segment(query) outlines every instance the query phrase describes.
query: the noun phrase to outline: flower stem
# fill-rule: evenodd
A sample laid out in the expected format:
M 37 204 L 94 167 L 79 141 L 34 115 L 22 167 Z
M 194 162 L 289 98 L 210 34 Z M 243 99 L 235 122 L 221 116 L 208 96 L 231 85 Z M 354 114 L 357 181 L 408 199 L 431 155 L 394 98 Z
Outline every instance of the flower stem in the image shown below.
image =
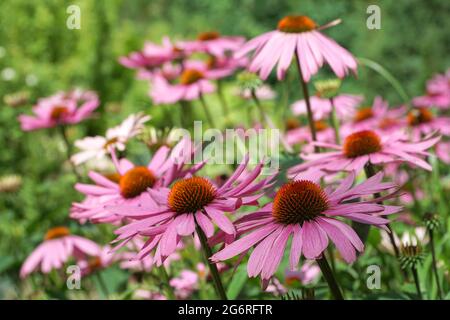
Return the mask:
M 256 105 L 260 115 L 260 120 L 264 125 L 267 121 L 266 120 L 266 115 L 264 110 L 258 98 L 254 89 L 251 89 L 251 94 L 252 98 Z
M 229 113 L 229 109 L 223 91 L 223 87 L 222 82 L 221 80 L 217 80 L 217 92 L 222 108 L 223 113 L 225 117 L 228 117 Z
M 344 298 L 340 288 L 334 275 L 326 258 L 324 254 L 322 254 L 322 257 L 316 260 L 320 268 L 323 275 L 324 275 L 325 279 L 327 282 L 331 292 L 335 300 L 344 300 Z
M 317 141 L 315 124 L 314 121 L 312 110 L 310 102 L 310 98 L 308 88 L 306 82 L 304 81 L 299 58 L 297 51 L 296 53 L 296 59 L 298 70 L 300 80 L 304 98 L 306 103 L 307 113 L 309 126 L 311 131 L 312 141 Z
M 95 272 L 95 275 L 98 281 L 99 285 L 99 286 L 104 297 L 107 299 L 109 295 L 109 292 L 105 282 L 102 276 L 99 272 Z
M 199 98 L 205 113 L 207 119 L 211 127 L 212 128 L 216 128 L 214 121 L 210 113 L 207 105 L 203 95 L 201 93 L 199 97 Z
M 432 266 L 435 277 L 437 287 L 437 291 L 439 299 L 442 300 L 443 298 L 442 294 L 442 290 L 440 284 L 437 266 L 436 259 L 435 249 L 434 242 L 434 237 L 433 230 L 429 230 L 430 241 L 430 245 L 432 258 Z
M 59 126 L 61 136 L 62 136 L 66 149 L 66 156 L 72 168 L 72 169 L 78 180 L 81 180 L 81 177 L 77 171 L 77 169 L 75 165 L 71 160 L 71 153 L 72 149 L 71 144 L 69 141 L 65 128 L 65 126 Z
M 340 125 L 336 115 L 336 109 L 334 105 L 334 99 L 332 98 L 330 98 L 331 107 L 331 111 L 330 118 L 331 124 L 334 130 L 335 136 L 335 140 L 336 144 L 340 145 L 341 144 L 340 133 Z
M 212 255 L 212 251 L 207 242 L 207 238 L 203 231 L 196 222 L 196 231 L 202 246 L 203 252 L 211 273 L 212 277 L 217 293 L 221 300 L 228 300 L 224 287 L 222 282 L 216 265 L 209 260 Z
M 173 291 L 173 289 L 170 285 L 170 278 L 163 264 L 159 268 L 158 267 L 161 278 L 163 279 L 164 285 L 166 288 L 166 293 L 167 297 L 171 300 L 176 300 L 176 297 Z
M 411 269 L 413 276 L 416 288 L 418 294 L 419 300 L 423 300 L 423 299 L 420 286 L 419 279 L 417 271 L 418 270 L 414 267 L 411 268 Z

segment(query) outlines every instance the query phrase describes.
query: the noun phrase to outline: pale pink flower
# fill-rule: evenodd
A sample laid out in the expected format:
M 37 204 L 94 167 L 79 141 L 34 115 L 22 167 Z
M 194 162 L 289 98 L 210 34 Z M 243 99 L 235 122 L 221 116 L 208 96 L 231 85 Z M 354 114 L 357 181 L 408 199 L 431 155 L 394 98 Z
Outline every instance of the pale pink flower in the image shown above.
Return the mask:
M 111 246 L 105 246 L 101 248 L 99 253 L 95 255 L 88 257 L 84 257 L 77 262 L 78 266 L 80 267 L 82 276 L 86 276 L 95 272 L 99 270 L 104 269 L 108 267 L 118 260 L 118 256 L 115 253 L 111 252 Z
M 198 273 L 190 270 L 182 270 L 179 276 L 171 279 L 169 283 L 175 290 L 175 294 L 178 299 L 187 299 L 198 289 L 199 277 Z
M 363 96 L 359 95 L 342 94 L 333 98 L 333 104 L 335 108 L 337 115 L 341 118 L 347 118 L 351 116 L 355 113 L 357 106 L 364 100 Z M 323 119 L 329 116 L 332 110 L 332 105 L 330 99 L 326 98 L 322 98 L 317 96 L 310 97 L 311 108 L 313 112 L 313 116 L 315 120 Z M 292 113 L 297 116 L 298 115 L 306 115 L 307 113 L 306 104 L 305 100 L 301 100 L 294 102 L 291 106 Z
M 135 297 L 140 299 L 151 300 L 167 300 L 167 297 L 162 294 L 158 292 L 151 291 L 149 290 L 139 289 L 135 291 Z
M 202 95 L 214 92 L 215 86 L 213 85 L 208 77 L 210 71 L 202 71 L 195 69 L 185 69 L 179 77 L 179 82 L 172 84 L 164 78 L 160 76 L 155 76 L 151 83 L 151 89 L 149 94 L 155 104 L 172 104 L 181 101 L 190 101 L 199 99 Z
M 446 164 L 450 164 L 450 141 L 442 141 L 437 144 L 436 143 L 435 151 L 436 155 L 440 160 Z
M 321 33 L 320 31 L 338 23 L 337 21 L 319 27 L 313 20 L 306 16 L 288 16 L 279 21 L 277 30 L 271 31 L 263 34 L 249 41 L 236 52 L 237 57 L 242 56 L 252 51 L 255 51 L 252 61 L 249 67 L 249 71 L 254 72 L 259 72 L 261 78 L 266 79 L 277 63 L 277 76 L 280 80 L 284 78 L 286 72 L 292 61 L 294 54 L 301 67 L 303 78 L 307 83 L 310 80 L 311 76 L 317 73 L 320 67 L 326 62 L 339 78 L 343 78 L 350 70 L 356 74 L 357 64 L 356 60 L 349 52 L 334 41 Z
M 357 131 L 379 129 L 388 132 L 395 131 L 401 127 L 401 123 L 400 118 L 406 113 L 406 108 L 402 106 L 395 108 L 390 108 L 388 102 L 384 100 L 378 95 L 374 100 L 372 106 L 363 106 L 356 110 L 350 118 L 347 118 L 348 122 L 344 123 L 341 128 L 342 134 L 347 135 Z
M 276 92 L 268 85 L 262 85 L 255 90 L 255 94 L 258 99 L 261 100 L 272 100 L 276 98 Z M 246 88 L 242 90 L 238 88 L 238 95 L 244 99 L 248 100 L 252 99 L 251 89 L 247 88 Z
M 429 135 L 437 131 L 441 134 L 445 136 L 450 136 L 450 117 L 440 116 L 434 114 L 430 109 L 421 107 L 419 108 L 415 108 L 408 113 L 406 120 L 405 120 L 411 132 L 412 138 L 415 141 L 419 139 L 423 136 Z
M 75 146 L 82 151 L 72 155 L 71 160 L 75 165 L 79 165 L 87 161 L 94 159 L 99 159 L 103 158 L 110 153 L 111 147 L 120 151 L 125 151 L 126 143 L 133 137 L 139 134 L 144 127 L 144 123 L 152 118 L 142 113 L 130 114 L 119 126 L 108 129 L 104 137 L 102 136 L 87 137 L 75 141 Z
M 435 107 L 441 109 L 448 109 L 450 106 L 450 89 L 448 92 L 440 94 L 434 94 L 428 93 L 427 95 L 415 97 L 412 101 L 413 105 L 416 107 Z
M 71 235 L 69 229 L 65 227 L 56 227 L 49 230 L 46 234 L 43 242 L 30 254 L 21 267 L 20 274 L 21 278 L 24 278 L 37 269 L 46 274 L 55 269 L 60 269 L 72 257 L 78 260 L 86 258 L 86 256 L 96 256 L 100 254 L 101 249 L 97 244 L 92 241 L 82 237 L 74 235 Z
M 315 181 L 305 180 L 298 180 L 289 182 L 280 187 L 273 200 L 257 211 L 246 215 L 235 222 L 237 234 L 242 236 L 238 239 L 232 242 L 225 240 L 226 246 L 210 258 L 214 262 L 223 261 L 238 255 L 244 255 L 254 246 L 247 265 L 249 277 L 261 276 L 264 289 L 277 269 L 284 254 L 288 241 L 292 237 L 292 241 L 289 262 L 291 270 L 296 270 L 301 255 L 308 259 L 319 259 L 328 246 L 330 239 L 336 246 L 338 251 L 346 262 L 351 263 L 356 260 L 356 252 L 364 251 L 364 246 L 354 230 L 349 225 L 336 218 L 342 218 L 376 226 L 385 229 L 388 221 L 384 216 L 400 212 L 402 207 L 377 204 L 382 199 L 386 199 L 393 196 L 391 192 L 385 197 L 366 200 L 361 199 L 377 193 L 395 188 L 395 183 L 382 183 L 383 174 L 379 173 L 352 188 L 356 175 L 352 172 L 335 189 L 328 187 L 323 189 Z
M 34 116 L 24 115 L 20 115 L 19 118 L 22 130 L 29 131 L 45 128 L 50 128 L 62 125 L 76 124 L 90 117 L 92 113 L 99 105 L 99 101 L 97 96 L 94 92 L 77 90 L 68 93 L 60 92 L 52 96 L 38 100 L 38 102 L 33 108 Z
M 151 42 L 146 42 L 142 51 L 135 52 L 131 52 L 128 56 L 124 56 L 119 58 L 119 62 L 124 66 L 128 68 L 139 69 L 143 68 L 150 69 L 161 66 L 165 63 L 173 60 L 182 58 L 184 55 L 183 50 L 182 50 L 171 42 L 171 40 L 167 37 L 163 37 L 161 46 Z
M 450 91 L 450 70 L 449 68 L 445 74 L 437 74 L 431 79 L 427 82 L 427 93 L 431 95 L 435 95 L 448 94 Z
M 334 150 L 328 152 L 304 154 L 301 155 L 305 162 L 289 169 L 288 174 L 293 176 L 309 168 L 315 168 L 330 172 L 349 171 L 361 172 L 366 164 L 381 165 L 391 163 L 405 163 L 414 167 L 418 167 L 431 171 L 432 167 L 423 159 L 430 155 L 426 150 L 430 148 L 438 142 L 441 138 L 440 136 L 430 137 L 420 141 L 414 142 L 409 142 L 403 132 L 399 132 L 387 135 L 368 130 L 363 130 L 352 134 L 346 137 L 341 145 L 318 142 L 314 143 L 314 145 Z
M 187 52 L 191 53 L 200 52 L 209 54 L 215 56 L 219 57 L 223 57 L 226 53 L 236 51 L 245 42 L 245 38 L 238 36 L 224 36 L 219 33 L 215 31 L 211 31 L 205 32 L 199 34 L 196 40 L 180 42 L 179 44 L 181 48 Z
M 288 291 L 279 280 L 275 277 L 274 277 L 270 280 L 272 280 L 265 290 L 263 290 L 267 293 L 271 293 L 275 296 L 278 296 L 286 294 Z
M 293 270 L 286 270 L 285 275 L 285 280 L 286 284 L 291 285 L 297 281 L 301 284 L 306 286 L 316 281 L 320 277 L 321 273 L 319 266 L 315 262 L 311 260 L 307 260 L 301 267 L 299 271 Z

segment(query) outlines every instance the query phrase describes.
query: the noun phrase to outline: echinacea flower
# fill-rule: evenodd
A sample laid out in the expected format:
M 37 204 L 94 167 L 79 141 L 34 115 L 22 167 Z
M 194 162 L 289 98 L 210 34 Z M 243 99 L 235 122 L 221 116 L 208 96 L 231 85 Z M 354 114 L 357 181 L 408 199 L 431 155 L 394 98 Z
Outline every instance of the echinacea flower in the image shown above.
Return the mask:
M 423 107 L 415 108 L 408 113 L 406 121 L 411 131 L 412 139 L 415 141 L 419 139 L 424 135 L 428 135 L 436 131 L 439 131 L 439 133 L 446 136 L 450 136 L 450 117 L 440 116 L 436 115 L 428 108 Z
M 347 118 L 354 114 L 357 106 L 363 101 L 363 96 L 346 94 L 342 94 L 333 98 L 333 105 L 335 109 L 338 116 L 342 118 Z M 312 96 L 310 99 L 311 106 L 313 114 L 315 120 L 322 119 L 328 116 L 332 112 L 332 107 L 331 100 L 327 98 L 323 98 L 316 96 Z M 294 102 L 291 106 L 292 113 L 297 116 L 298 115 L 306 115 L 307 111 L 306 104 L 306 100 L 301 100 Z
M 262 85 L 257 88 L 253 91 L 258 99 L 259 100 L 271 100 L 275 98 L 277 93 L 273 90 L 272 90 L 270 86 L 266 85 Z M 252 94 L 251 89 L 247 88 L 242 88 L 244 89 L 238 89 L 238 93 L 241 98 L 248 100 L 252 99 Z
M 293 286 L 297 282 L 303 285 L 309 285 L 315 281 L 319 278 L 321 273 L 320 268 L 313 260 L 308 260 L 301 266 L 300 270 L 286 270 L 285 275 L 285 283 L 290 286 Z
M 117 206 L 109 208 L 113 213 L 135 220 L 116 230 L 117 237 L 116 241 L 123 241 L 115 248 L 119 248 L 138 235 L 148 237 L 147 241 L 141 249 L 137 257 L 141 259 L 150 254 L 152 250 L 156 248 L 154 256 L 156 265 L 160 266 L 168 256 L 172 254 L 183 237 L 195 234 L 197 224 L 209 239 L 214 235 L 214 223 L 227 235 L 233 236 L 235 232 L 234 226 L 224 212 L 234 213 L 240 206 L 257 204 L 256 200 L 262 196 L 261 190 L 270 186 L 271 176 L 255 181 L 260 175 L 262 168 L 262 164 L 257 165 L 242 181 L 237 182 L 247 166 L 249 161 L 248 155 L 245 160 L 222 186 L 217 188 L 206 178 L 195 176 L 178 180 L 170 188 L 161 188 L 149 191 L 154 201 L 142 201 L 139 206 Z
M 90 92 L 76 91 L 75 92 L 63 93 L 59 93 L 47 98 L 41 99 L 38 102 L 33 108 L 34 116 L 24 115 L 20 115 L 19 118 L 22 130 L 29 131 L 45 128 L 51 128 L 60 125 L 76 124 L 91 116 L 92 112 L 99 106 L 99 101 L 96 95 Z
M 390 108 L 388 102 L 378 95 L 374 100 L 372 106 L 363 106 L 355 110 L 351 115 L 351 117 L 346 117 L 348 121 L 341 128 L 342 134 L 347 135 L 357 131 L 378 129 L 387 131 L 391 129 L 397 129 L 401 126 L 400 122 L 400 118 L 405 114 L 406 108 L 402 106 L 395 108 Z
M 431 171 L 432 167 L 422 158 L 430 155 L 426 150 L 430 148 L 440 140 L 441 136 L 431 137 L 415 142 L 410 142 L 405 138 L 405 134 L 399 131 L 395 134 L 385 135 L 369 130 L 363 130 L 351 134 L 346 137 L 341 145 L 318 142 L 313 144 L 324 148 L 333 149 L 333 151 L 319 153 L 301 154 L 302 158 L 306 160 L 305 162 L 289 169 L 289 173 L 292 177 L 305 170 L 313 167 L 331 172 L 348 171 L 354 171 L 358 174 L 368 163 L 376 165 L 398 162 L 404 162 L 414 167 L 418 167 Z
M 427 95 L 415 97 L 412 101 L 412 104 L 417 107 L 430 107 L 428 108 L 435 107 L 441 109 L 448 109 L 450 106 L 450 89 L 448 92 L 444 93 L 438 93 L 434 94 L 430 93 L 425 94 Z
M 337 218 L 342 218 L 386 229 L 386 224 L 390 221 L 382 216 L 400 212 L 401 207 L 376 204 L 381 198 L 366 200 L 360 198 L 395 188 L 395 184 L 382 182 L 383 174 L 379 173 L 352 188 L 355 178 L 355 173 L 350 173 L 333 191 L 330 187 L 324 188 L 320 187 L 315 181 L 307 180 L 295 180 L 282 185 L 271 202 L 255 212 L 246 215 L 235 222 L 237 231 L 242 237 L 228 244 L 221 250 L 210 257 L 213 262 L 223 261 L 238 255 L 243 255 L 254 247 L 248 261 L 247 268 L 249 277 L 261 276 L 264 289 L 267 285 L 270 279 L 276 271 L 284 254 L 289 238 L 292 238 L 289 260 L 290 270 L 296 270 L 301 254 L 307 259 L 316 259 L 320 258 L 331 240 L 345 261 L 350 264 L 356 260 L 356 252 L 363 252 L 364 246 L 356 233 L 349 225 Z M 391 193 L 384 197 L 390 197 Z
M 151 84 L 151 89 L 149 94 L 155 104 L 172 104 L 181 101 L 190 101 L 198 99 L 201 96 L 205 94 L 214 92 L 215 86 L 210 82 L 210 78 L 208 78 L 208 71 L 200 70 L 192 68 L 193 69 L 185 69 L 178 78 L 178 82 L 171 83 L 161 76 L 155 76 Z
M 221 57 L 225 56 L 225 54 L 229 52 L 233 52 L 239 48 L 245 42 L 245 38 L 238 36 L 222 36 L 219 32 L 215 31 L 209 31 L 198 34 L 197 40 L 180 42 L 179 44 L 182 49 L 189 53 L 193 53 L 198 52 L 206 53 L 214 56 Z
M 450 91 L 450 70 L 449 68 L 445 74 L 437 74 L 431 79 L 427 82 L 426 90 L 428 94 L 433 95 L 444 95 L 449 93 Z
M 328 63 L 332 70 L 339 78 L 343 78 L 350 70 L 356 73 L 357 67 L 357 63 L 355 59 L 349 52 L 334 41 L 321 33 L 321 31 L 338 23 L 338 20 L 325 25 L 319 26 L 310 18 L 306 16 L 287 16 L 279 21 L 277 29 L 263 34 L 251 40 L 244 45 L 237 51 L 235 56 L 240 57 L 254 50 L 255 52 L 249 67 L 250 72 L 259 72 L 261 78 L 266 79 L 277 63 L 277 76 L 279 80 L 283 79 L 287 70 L 290 65 L 294 55 L 298 62 L 301 68 L 304 81 L 308 82 L 312 75 L 316 74 L 320 68 L 324 63 Z
M 182 270 L 179 276 L 171 279 L 169 285 L 174 288 L 175 294 L 178 299 L 188 299 L 198 288 L 199 281 L 199 277 L 198 273 L 191 270 Z
M 124 66 L 128 68 L 137 69 L 145 68 L 150 69 L 160 66 L 167 62 L 180 58 L 184 55 L 182 50 L 171 42 L 171 40 L 167 37 L 163 37 L 161 46 L 157 44 L 150 42 L 146 42 L 142 51 L 135 52 L 131 52 L 128 56 L 124 56 L 119 58 L 119 62 Z
M 91 159 L 100 159 L 106 156 L 110 151 L 110 147 L 121 151 L 125 150 L 125 145 L 128 141 L 130 139 L 140 133 L 144 127 L 144 123 L 152 118 L 142 113 L 136 113 L 128 116 L 121 124 L 106 131 L 105 137 L 101 136 L 88 137 L 75 141 L 74 145 L 82 151 L 72 155 L 71 160 L 75 165 L 79 165 Z
M 113 264 L 118 258 L 116 254 L 111 251 L 111 246 L 105 246 L 99 250 L 101 251 L 95 255 L 86 256 L 81 259 L 77 263 L 81 270 L 81 275 L 86 276 L 91 274 L 95 272 L 106 268 Z
M 79 183 L 75 184 L 75 189 L 80 192 L 92 198 L 88 202 L 74 203 L 71 217 L 77 219 L 88 219 L 93 222 L 115 222 L 120 221 L 123 217 L 111 213 L 106 207 L 117 205 L 136 205 L 150 196 L 147 190 L 151 188 L 156 188 L 168 186 L 172 181 L 189 173 L 195 172 L 201 168 L 201 164 L 193 166 L 186 171 L 183 167 L 185 163 L 182 158 L 179 158 L 177 152 L 180 149 L 191 149 L 190 141 L 183 139 L 176 145 L 172 151 L 167 147 L 163 146 L 156 151 L 153 157 L 150 161 L 147 166 L 138 166 L 126 159 L 117 159 L 114 150 L 112 153 L 113 161 L 118 174 L 110 177 L 106 177 L 98 173 L 91 171 L 89 175 L 95 185 Z
M 21 268 L 20 273 L 21 278 L 24 278 L 34 271 L 39 268 L 45 275 L 54 269 L 59 269 L 72 257 L 78 260 L 83 259 L 87 256 L 96 256 L 100 254 L 101 250 L 99 246 L 92 241 L 82 237 L 74 235 L 71 235 L 69 229 L 65 227 L 56 227 L 49 230 L 46 234 L 44 240 L 27 258 Z

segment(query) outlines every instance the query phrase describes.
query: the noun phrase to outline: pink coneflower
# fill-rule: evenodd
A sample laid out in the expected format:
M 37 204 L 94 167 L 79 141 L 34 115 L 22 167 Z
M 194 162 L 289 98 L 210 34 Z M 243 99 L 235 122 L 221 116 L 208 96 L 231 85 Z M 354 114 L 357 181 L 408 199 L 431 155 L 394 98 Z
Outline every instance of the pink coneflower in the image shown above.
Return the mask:
M 334 191 L 329 187 L 324 189 L 315 182 L 308 180 L 298 180 L 289 182 L 280 187 L 273 200 L 262 208 L 236 221 L 236 227 L 239 234 L 249 233 L 233 242 L 212 256 L 212 261 L 223 261 L 238 255 L 244 254 L 254 247 L 249 259 L 247 267 L 249 277 L 261 276 L 263 287 L 267 286 L 268 282 L 277 269 L 284 254 L 288 240 L 292 235 L 292 242 L 289 261 L 291 270 L 296 270 L 301 255 L 308 259 L 320 259 L 330 240 L 334 243 L 345 261 L 352 264 L 356 259 L 356 252 L 364 251 L 364 246 L 354 230 L 345 223 L 337 219 L 338 217 L 384 228 L 389 221 L 381 216 L 398 213 L 401 207 L 376 204 L 379 198 L 365 201 L 360 198 L 394 188 L 394 184 L 381 182 L 383 177 L 382 173 L 377 174 L 356 186 L 352 187 L 355 177 L 355 173 L 350 173 Z
M 199 99 L 202 95 L 214 92 L 215 86 L 210 81 L 208 77 L 208 72 L 203 71 L 196 69 L 185 69 L 178 78 L 178 81 L 173 84 L 168 81 L 164 78 L 160 76 L 155 76 L 153 80 L 150 92 L 150 96 L 155 104 L 172 104 L 181 101 L 190 101 Z
M 277 93 L 273 90 L 272 90 L 270 86 L 266 85 L 263 85 L 255 89 L 255 93 L 256 97 L 260 100 L 271 100 L 275 98 Z M 248 100 L 253 99 L 251 89 L 249 88 L 245 88 L 242 90 L 240 89 L 237 91 L 238 95 L 244 99 Z
M 171 279 L 169 283 L 175 290 L 175 294 L 178 299 L 188 299 L 198 288 L 199 281 L 199 277 L 198 273 L 191 270 L 182 270 L 179 276 Z
M 419 140 L 423 135 L 428 135 L 436 131 L 439 131 L 441 135 L 450 136 L 450 117 L 447 117 L 434 115 L 430 109 L 422 107 L 418 107 L 420 108 L 415 108 L 408 113 L 406 121 L 411 131 L 412 136 L 413 140 Z
M 426 150 L 433 146 L 440 140 L 440 136 L 429 138 L 416 142 L 408 142 L 405 138 L 405 134 L 401 132 L 397 132 L 397 134 L 383 135 L 371 130 L 363 130 L 351 134 L 346 137 L 342 145 L 329 144 L 318 142 L 315 145 L 335 150 L 329 152 L 305 154 L 301 156 L 307 161 L 288 170 L 290 175 L 294 175 L 307 169 L 313 167 L 331 172 L 348 171 L 354 171 L 358 173 L 369 163 L 375 165 L 397 162 L 402 162 L 428 170 L 432 170 L 431 166 L 422 158 L 430 155 Z
M 140 259 L 146 256 L 156 247 L 155 257 L 156 265 L 160 266 L 175 250 L 182 237 L 194 234 L 197 225 L 209 239 L 214 233 L 214 223 L 226 234 L 232 236 L 236 232 L 233 224 L 224 213 L 227 212 L 233 213 L 243 204 L 257 204 L 256 200 L 262 196 L 261 190 L 269 186 L 272 176 L 256 181 L 262 170 L 262 165 L 257 165 L 245 179 L 237 183 L 237 179 L 242 175 L 249 162 L 249 157 L 244 161 L 221 187 L 217 188 L 206 178 L 196 176 L 179 180 L 170 188 L 161 188 L 157 190 L 148 190 L 156 202 L 144 201 L 138 206 L 118 206 L 110 208 L 113 213 L 136 220 L 116 230 L 118 237 L 116 241 L 123 241 L 119 247 L 125 244 L 137 235 L 149 237 L 138 256 Z
M 228 77 L 234 74 L 238 69 L 243 68 L 247 65 L 248 61 L 245 57 L 238 59 L 232 57 L 224 56 L 220 57 L 214 56 L 210 56 L 206 62 L 206 71 L 208 71 L 208 77 L 211 79 L 220 79 Z M 200 67 L 199 70 L 203 70 Z M 186 66 L 189 67 L 188 63 Z
M 158 45 L 154 43 L 150 42 L 146 42 L 142 51 L 135 52 L 131 52 L 128 56 L 124 56 L 119 58 L 119 62 L 124 66 L 128 68 L 139 69 L 143 68 L 150 69 L 161 66 L 165 63 L 176 59 L 180 59 L 184 55 L 182 50 L 171 42 L 171 40 L 167 37 L 162 38 L 162 45 Z
M 78 261 L 78 266 L 80 267 L 82 276 L 86 276 L 95 272 L 106 268 L 113 264 L 118 259 L 117 255 L 111 252 L 111 246 L 105 246 L 99 250 L 101 251 L 95 255 L 88 257 L 84 257 Z
M 339 78 L 343 78 L 350 70 L 356 73 L 357 63 L 354 57 L 345 49 L 339 45 L 333 40 L 319 32 L 337 23 L 333 22 L 323 26 L 319 26 L 310 18 L 306 16 L 287 16 L 278 22 L 277 30 L 271 31 L 263 34 L 247 42 L 235 55 L 242 56 L 252 51 L 256 51 L 249 67 L 250 72 L 259 72 L 261 78 L 265 80 L 278 62 L 277 73 L 278 79 L 283 79 L 288 68 L 295 54 L 301 68 L 304 81 L 308 82 L 312 75 L 316 74 L 326 61 L 334 72 Z
M 372 106 L 363 106 L 357 109 L 350 118 L 346 118 L 350 121 L 343 125 L 341 129 L 343 134 L 346 135 L 357 131 L 378 129 L 388 131 L 392 129 L 397 129 L 401 126 L 399 118 L 404 115 L 406 110 L 404 106 L 399 107 L 394 109 L 390 108 L 388 102 L 384 100 L 378 95 L 374 100 Z
M 75 235 L 71 235 L 69 229 L 65 227 L 56 227 L 49 230 L 46 234 L 43 242 L 31 253 L 22 266 L 20 273 L 21 278 L 24 278 L 41 266 L 40 267 L 41 272 L 47 274 L 53 269 L 59 269 L 72 257 L 78 260 L 86 258 L 86 256 L 96 256 L 100 254 L 101 250 L 97 244 L 85 238 Z
M 188 169 L 183 168 L 185 163 L 182 158 L 176 157 L 176 151 L 181 148 L 190 149 L 191 147 L 190 142 L 184 139 L 173 149 L 171 154 L 168 147 L 163 146 L 157 150 L 147 166 L 138 166 L 126 159 L 117 160 L 114 150 L 112 153 L 114 165 L 118 174 L 113 176 L 106 177 L 98 173 L 91 171 L 89 174 L 95 185 L 79 183 L 75 185 L 75 189 L 89 197 L 97 197 L 97 199 L 91 199 L 87 202 L 73 204 L 72 218 L 81 219 L 88 219 L 93 222 L 116 222 L 121 220 L 122 216 L 115 215 L 105 208 L 108 206 L 123 205 L 137 205 L 146 199 L 150 199 L 148 189 L 168 186 L 174 180 L 196 171 L 200 169 L 202 164 L 196 165 Z
M 412 100 L 412 104 L 417 107 L 436 107 L 440 109 L 448 109 L 450 106 L 450 91 L 445 93 L 440 94 L 436 94 L 428 93 L 427 95 L 416 97 Z
M 293 286 L 297 282 L 303 285 L 308 285 L 312 283 L 317 280 L 320 276 L 321 272 L 319 266 L 315 262 L 311 260 L 307 260 L 301 267 L 299 271 L 293 270 L 286 270 L 285 275 L 285 281 L 288 286 Z
M 222 57 L 228 52 L 233 52 L 239 48 L 245 42 L 245 38 L 238 36 L 222 36 L 219 32 L 213 31 L 207 31 L 199 34 L 196 40 L 192 41 L 188 41 L 180 42 L 180 47 L 187 52 L 191 53 L 198 52 L 206 53 L 215 56 Z
M 336 110 L 337 115 L 342 118 L 347 118 L 354 114 L 357 106 L 363 101 L 363 96 L 359 95 L 342 94 L 333 98 L 333 104 Z M 322 119 L 328 116 L 332 112 L 332 107 L 331 100 L 326 98 L 322 98 L 317 96 L 310 97 L 311 106 L 313 110 L 313 115 L 315 120 Z M 291 109 L 294 115 L 302 115 L 307 113 L 307 108 L 305 100 L 300 100 L 292 104 Z
M 450 164 L 450 141 L 440 141 L 437 145 L 436 143 L 435 151 L 436 155 L 440 160 L 446 164 Z
M 75 165 L 79 165 L 89 160 L 96 159 L 100 159 L 106 156 L 109 152 L 111 147 L 120 151 L 125 151 L 125 146 L 129 139 L 139 134 L 144 127 L 144 123 L 152 118 L 142 113 L 136 113 L 129 116 L 118 126 L 111 128 L 106 131 L 105 137 L 102 136 L 88 137 L 75 141 L 74 145 L 82 151 L 72 155 L 71 160 Z
M 430 95 L 443 94 L 448 94 L 450 91 L 450 70 L 449 68 L 445 74 L 437 74 L 431 79 L 427 82 L 427 93 L 432 94 Z
M 33 108 L 35 116 L 23 115 L 18 116 L 23 131 L 30 131 L 45 128 L 51 128 L 60 125 L 75 124 L 80 122 L 91 116 L 92 112 L 99 106 L 99 101 L 96 95 L 92 92 L 74 91 L 75 92 L 63 93 L 58 93 L 53 96 L 41 99 L 38 102 Z
M 147 290 L 141 289 L 139 289 L 135 291 L 135 297 L 140 299 L 153 300 L 168 300 L 166 299 L 168 298 L 159 292 L 155 292 Z

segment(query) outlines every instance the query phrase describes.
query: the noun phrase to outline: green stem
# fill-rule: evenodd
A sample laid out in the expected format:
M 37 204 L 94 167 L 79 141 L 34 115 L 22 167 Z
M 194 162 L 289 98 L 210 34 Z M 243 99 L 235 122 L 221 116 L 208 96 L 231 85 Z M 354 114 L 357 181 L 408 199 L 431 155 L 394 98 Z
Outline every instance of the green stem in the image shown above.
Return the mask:
M 331 111 L 330 118 L 331 124 L 334 130 L 336 144 L 340 145 L 341 144 L 340 133 L 340 126 L 338 118 L 337 120 L 336 109 L 334 105 L 334 99 L 332 98 L 330 98 L 331 107 Z
M 344 300 L 344 298 L 340 288 L 327 260 L 324 254 L 322 254 L 322 257 L 316 260 L 319 266 L 324 277 L 327 282 L 331 292 L 335 300 Z
M 100 288 L 100 289 L 102 293 L 105 298 L 108 298 L 109 294 L 109 292 L 102 276 L 99 272 L 95 272 L 95 275 L 98 281 Z
M 66 155 L 67 159 L 71 166 L 74 173 L 79 181 L 81 180 L 81 177 L 77 171 L 77 169 L 75 165 L 71 160 L 71 155 L 72 149 L 71 144 L 68 138 L 65 128 L 65 126 L 59 126 L 59 130 L 64 142 L 66 149 Z
M 163 280 L 163 284 L 166 289 L 166 294 L 170 301 L 171 300 L 176 300 L 176 297 L 174 293 L 173 289 L 170 285 L 170 278 L 163 264 L 158 268 L 159 269 L 160 275 Z
M 417 292 L 419 299 L 419 300 L 423 300 L 422 294 L 420 286 L 419 279 L 417 271 L 418 270 L 414 267 L 413 266 L 411 270 L 413 275 L 413 276 Z
M 440 284 L 437 266 L 435 250 L 434 241 L 434 237 L 433 230 L 429 230 L 430 240 L 430 245 L 432 258 L 432 262 L 433 274 L 434 272 L 437 287 L 437 291 L 439 299 L 442 300 L 443 298 L 442 294 L 442 290 Z
M 201 93 L 199 97 L 199 98 L 205 113 L 207 119 L 211 128 L 216 128 L 214 121 L 210 113 L 207 105 L 203 95 Z
M 218 95 L 222 108 L 223 113 L 225 117 L 228 117 L 229 113 L 229 109 L 223 91 L 223 87 L 222 82 L 221 80 L 217 80 L 217 86 L 218 90 L 217 91 Z
M 267 124 L 266 115 L 264 110 L 258 98 L 254 89 L 251 89 L 251 94 L 252 98 L 256 105 L 260 115 L 260 120 L 262 123 L 263 124 Z
M 209 267 L 212 277 L 217 293 L 221 300 L 228 300 L 227 296 L 216 265 L 209 260 L 212 255 L 212 251 L 208 244 L 206 236 L 203 231 L 196 222 L 196 231 L 200 241 L 203 250 L 204 256 Z
M 299 57 L 297 51 L 296 53 L 296 59 L 298 70 L 300 80 L 304 98 L 306 103 L 308 121 L 310 130 L 311 132 L 312 139 L 313 141 L 317 141 L 316 130 L 313 115 L 311 106 L 309 93 L 307 85 L 303 78 Z

